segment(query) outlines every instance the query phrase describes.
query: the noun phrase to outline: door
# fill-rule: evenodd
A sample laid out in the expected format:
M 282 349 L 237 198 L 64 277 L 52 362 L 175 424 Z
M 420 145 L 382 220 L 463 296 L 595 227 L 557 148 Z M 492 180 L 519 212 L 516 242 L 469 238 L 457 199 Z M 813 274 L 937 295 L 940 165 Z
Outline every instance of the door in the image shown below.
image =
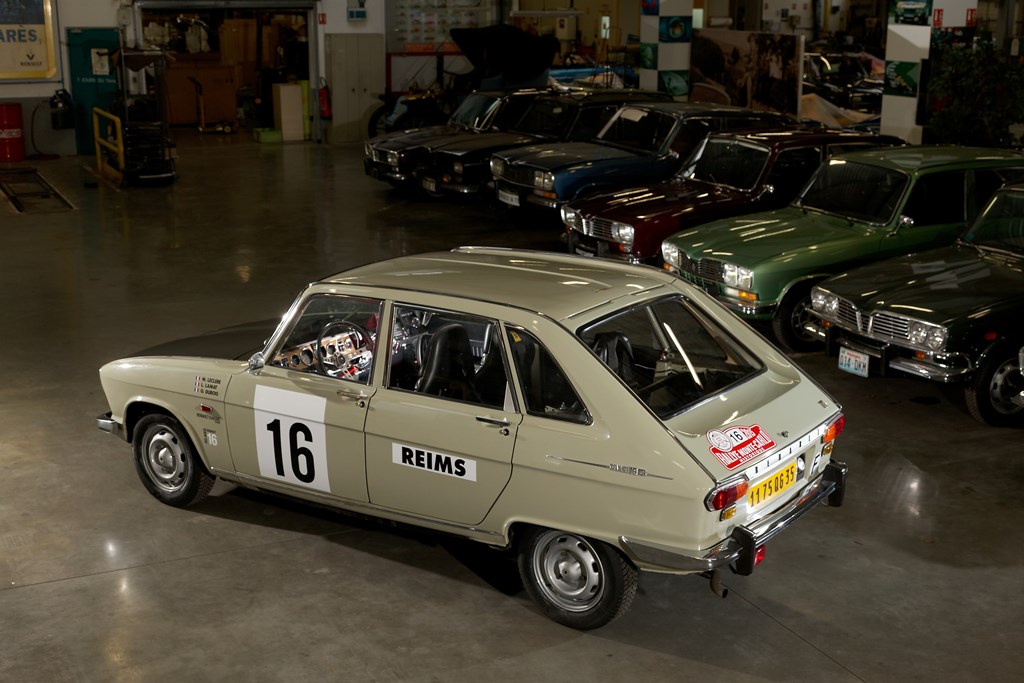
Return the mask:
M 74 103 L 76 148 L 79 155 L 90 156 L 95 155 L 92 115 L 93 106 L 109 111 L 116 98 L 118 85 L 113 55 L 119 48 L 119 31 L 115 28 L 68 28 L 67 32 L 70 79 Z
M 383 103 L 378 96 L 383 94 L 385 85 L 384 53 L 384 36 L 377 34 L 331 34 L 326 36 L 326 75 L 332 95 L 333 115 L 331 123 L 331 142 L 352 142 L 366 139 L 370 114 Z
M 374 392 L 371 382 L 377 346 L 376 326 L 382 312 L 382 301 L 359 297 L 324 295 L 310 297 L 296 314 L 290 330 L 270 353 L 264 368 L 257 373 L 244 373 L 231 379 L 227 393 L 228 424 L 235 472 L 274 488 L 305 497 L 324 495 L 367 502 L 363 427 Z
M 472 315 L 396 303 L 391 334 L 389 366 L 384 386 L 376 393 L 366 419 L 366 466 L 370 503 L 413 514 L 465 525 L 481 522 L 511 477 L 513 447 L 520 418 L 511 397 L 506 347 L 496 321 Z

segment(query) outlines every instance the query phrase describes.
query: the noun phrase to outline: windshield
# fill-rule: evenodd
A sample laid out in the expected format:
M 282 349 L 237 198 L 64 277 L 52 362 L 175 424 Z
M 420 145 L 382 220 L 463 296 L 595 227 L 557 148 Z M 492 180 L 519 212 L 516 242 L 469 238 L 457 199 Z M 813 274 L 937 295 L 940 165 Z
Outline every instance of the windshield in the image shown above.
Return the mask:
M 717 393 L 759 372 L 763 367 L 759 360 L 684 296 L 675 296 L 628 308 L 578 330 L 577 334 L 613 372 L 617 374 L 652 411 L 663 419 L 671 418 L 689 406 Z
M 883 167 L 837 159 L 832 159 L 820 169 L 796 203 L 803 208 L 820 211 L 870 223 L 885 224 L 891 221 L 907 186 L 909 179 L 904 173 Z
M 668 140 L 677 122 L 676 118 L 659 111 L 627 107 L 622 107 L 598 135 L 598 140 L 611 144 L 649 152 L 659 151 Z
M 1010 190 L 996 193 L 986 210 L 964 237 L 964 241 L 979 246 L 1011 251 L 1024 255 L 1024 191 Z
M 769 155 L 769 150 L 762 146 L 743 141 L 708 138 L 694 157 L 690 166 L 686 172 L 686 177 L 742 189 L 752 189 L 761 175 Z
M 451 117 L 450 122 L 454 124 L 474 129 L 482 128 L 490 118 L 492 114 L 500 104 L 500 100 L 492 96 L 477 94 L 471 94 L 461 104 Z

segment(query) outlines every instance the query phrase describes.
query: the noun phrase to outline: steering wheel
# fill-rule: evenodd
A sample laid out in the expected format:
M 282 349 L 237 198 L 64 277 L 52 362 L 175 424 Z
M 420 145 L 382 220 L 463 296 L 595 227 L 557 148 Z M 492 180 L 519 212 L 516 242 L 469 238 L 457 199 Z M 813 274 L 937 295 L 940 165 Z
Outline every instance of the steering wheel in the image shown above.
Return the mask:
M 338 335 L 344 330 L 350 330 L 354 332 L 360 345 L 364 345 L 370 338 L 369 334 L 361 327 L 348 321 L 338 320 L 331 322 L 324 326 L 317 339 L 314 349 L 314 355 L 317 371 L 321 374 L 329 376 L 336 376 L 327 366 L 332 364 L 335 374 L 342 369 L 344 356 L 343 351 L 336 346 L 334 352 L 330 352 L 323 346 L 323 340 L 333 334 Z

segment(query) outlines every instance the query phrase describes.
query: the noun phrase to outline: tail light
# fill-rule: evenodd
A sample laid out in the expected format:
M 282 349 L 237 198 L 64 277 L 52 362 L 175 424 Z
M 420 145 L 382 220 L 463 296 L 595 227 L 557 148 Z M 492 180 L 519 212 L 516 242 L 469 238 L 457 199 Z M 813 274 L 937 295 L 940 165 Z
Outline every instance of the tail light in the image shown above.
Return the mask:
M 827 428 L 822 440 L 822 444 L 828 444 L 832 442 L 844 431 L 845 425 L 845 416 L 841 414 L 827 426 Z
M 731 505 L 746 495 L 748 488 L 748 482 L 744 479 L 721 483 L 707 495 L 705 502 L 705 506 L 710 511 L 721 510 Z

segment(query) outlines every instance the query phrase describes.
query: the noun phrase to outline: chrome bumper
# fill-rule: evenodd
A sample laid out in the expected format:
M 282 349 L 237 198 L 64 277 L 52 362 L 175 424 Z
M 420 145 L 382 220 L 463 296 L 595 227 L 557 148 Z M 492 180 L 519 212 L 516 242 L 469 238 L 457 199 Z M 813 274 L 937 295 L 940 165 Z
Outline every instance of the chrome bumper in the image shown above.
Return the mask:
M 730 536 L 702 556 L 697 557 L 688 555 L 677 550 L 623 537 L 619 539 L 622 550 L 632 559 L 643 567 L 670 572 L 693 573 L 712 571 L 732 564 L 737 575 L 750 575 L 753 570 L 757 547 L 763 545 L 787 528 L 793 522 L 824 501 L 831 507 L 841 507 L 845 494 L 845 484 L 848 467 L 845 463 L 829 462 L 819 479 L 806 488 L 800 497 L 750 525 L 735 528 Z
M 962 365 L 938 365 L 903 355 L 895 355 L 900 351 L 908 352 L 904 347 L 884 342 L 868 343 L 852 337 L 850 332 L 833 326 L 824 329 L 822 337 L 826 345 L 826 350 L 829 355 L 837 355 L 840 346 L 862 353 L 879 360 L 880 374 L 885 377 L 890 369 L 930 380 L 947 383 L 961 380 L 966 375 L 974 370 L 969 359 L 961 354 L 950 354 L 950 358 L 958 358 Z
M 108 412 L 101 415 L 96 418 L 96 424 L 97 428 L 104 432 L 112 434 L 123 439 L 124 435 L 123 426 L 112 418 L 112 412 Z

